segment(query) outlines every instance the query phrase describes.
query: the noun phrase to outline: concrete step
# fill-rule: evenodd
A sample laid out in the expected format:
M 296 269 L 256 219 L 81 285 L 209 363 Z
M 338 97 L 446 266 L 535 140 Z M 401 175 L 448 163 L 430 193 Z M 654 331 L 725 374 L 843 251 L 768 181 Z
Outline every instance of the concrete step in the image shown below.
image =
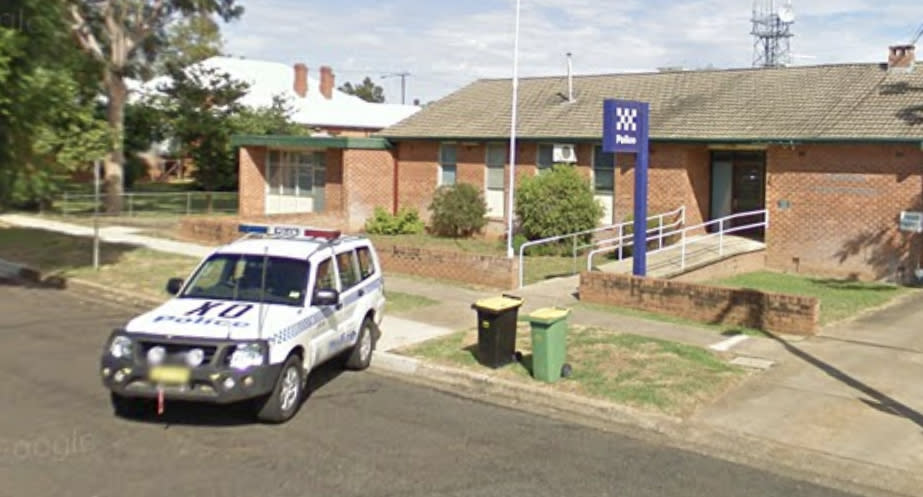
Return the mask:
M 663 250 L 655 252 L 649 252 L 647 258 L 647 275 L 656 278 L 670 278 L 701 266 L 713 263 L 733 256 L 765 249 L 765 243 L 744 237 L 734 236 L 724 236 L 723 240 L 716 236 L 701 235 L 687 239 L 685 258 L 679 245 L 675 245 Z M 633 257 L 628 257 L 621 260 L 597 265 L 597 269 L 605 272 L 625 274 L 631 274 L 633 266 Z

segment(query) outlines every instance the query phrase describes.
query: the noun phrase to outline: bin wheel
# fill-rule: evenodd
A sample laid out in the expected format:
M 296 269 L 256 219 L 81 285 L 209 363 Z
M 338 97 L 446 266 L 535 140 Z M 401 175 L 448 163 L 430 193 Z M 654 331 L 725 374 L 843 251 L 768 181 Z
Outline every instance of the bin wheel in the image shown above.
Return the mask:
M 561 371 L 561 377 L 566 378 L 570 377 L 572 373 L 572 369 L 571 365 L 566 363 L 562 366 Z

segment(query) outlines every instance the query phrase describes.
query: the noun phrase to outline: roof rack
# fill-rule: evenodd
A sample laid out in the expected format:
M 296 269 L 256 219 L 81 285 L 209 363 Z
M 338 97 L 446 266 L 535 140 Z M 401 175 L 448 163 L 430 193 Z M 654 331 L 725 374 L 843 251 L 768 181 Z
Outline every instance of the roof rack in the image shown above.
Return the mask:
M 304 240 L 330 242 L 340 239 L 342 235 L 341 231 L 337 230 L 331 230 L 307 226 L 262 224 L 239 224 L 238 231 L 245 234 L 244 238 L 249 238 L 257 236 L 268 238 L 295 240 Z

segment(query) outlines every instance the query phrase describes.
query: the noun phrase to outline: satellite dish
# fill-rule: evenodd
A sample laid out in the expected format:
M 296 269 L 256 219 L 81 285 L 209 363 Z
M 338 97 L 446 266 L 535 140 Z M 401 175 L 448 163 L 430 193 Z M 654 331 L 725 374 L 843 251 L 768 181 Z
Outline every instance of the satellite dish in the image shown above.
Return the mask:
M 791 23 L 795 21 L 795 16 L 792 5 L 791 3 L 787 3 L 779 8 L 778 14 L 779 20 L 783 23 Z

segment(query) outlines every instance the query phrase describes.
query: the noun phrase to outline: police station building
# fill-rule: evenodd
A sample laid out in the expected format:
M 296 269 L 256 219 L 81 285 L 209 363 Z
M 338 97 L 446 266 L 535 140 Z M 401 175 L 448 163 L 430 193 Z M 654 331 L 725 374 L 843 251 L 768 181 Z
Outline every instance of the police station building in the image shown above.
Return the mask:
M 603 102 L 612 98 L 650 103 L 650 123 L 648 214 L 667 212 L 685 205 L 687 226 L 737 213 L 766 209 L 771 222 L 763 234 L 768 266 L 778 269 L 876 280 L 920 267 L 921 235 L 900 229 L 901 214 L 923 211 L 923 70 L 915 70 L 913 46 L 891 47 L 888 62 L 763 69 L 688 71 L 582 76 L 573 78 L 573 95 L 569 95 L 567 77 L 526 78 L 520 81 L 516 165 L 517 177 L 538 174 L 560 162 L 572 164 L 592 183 L 596 196 L 605 207 L 605 223 L 621 222 L 633 215 L 635 154 L 608 154 L 603 151 Z M 364 183 L 364 198 L 377 198 L 385 208 L 416 207 L 424 215 L 437 186 L 467 181 L 483 190 L 495 232 L 503 233 L 508 186 L 511 80 L 478 80 L 428 106 L 407 119 L 376 134 L 386 141 L 392 167 L 375 169 L 376 182 Z M 346 226 L 358 229 L 365 219 L 351 219 L 350 212 L 368 212 L 373 207 L 343 204 L 341 211 Z M 241 193 L 261 186 L 241 184 Z M 358 164 L 352 174 L 362 174 Z M 344 161 L 343 172 L 352 167 Z

